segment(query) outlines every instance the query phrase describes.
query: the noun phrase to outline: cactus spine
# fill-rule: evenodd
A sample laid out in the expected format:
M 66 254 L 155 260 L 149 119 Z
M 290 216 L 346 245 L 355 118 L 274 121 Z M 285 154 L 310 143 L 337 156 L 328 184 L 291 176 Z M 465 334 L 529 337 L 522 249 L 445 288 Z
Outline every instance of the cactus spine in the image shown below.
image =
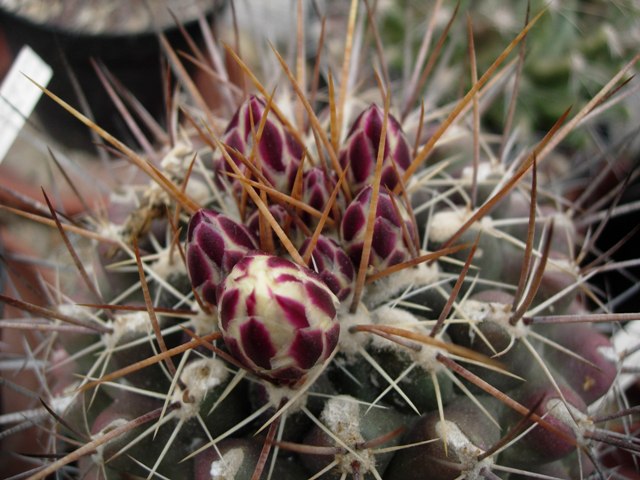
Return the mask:
M 78 478 L 314 478 L 455 479 L 608 477 L 616 470 L 610 460 L 624 450 L 636 458 L 640 448 L 633 434 L 634 405 L 629 405 L 618 381 L 625 360 L 612 344 L 613 325 L 637 319 L 635 314 L 602 313 L 607 300 L 588 283 L 599 271 L 616 267 L 608 252 L 599 252 L 593 239 L 602 233 L 586 203 L 591 187 L 570 191 L 581 172 L 568 154 L 552 158 L 553 150 L 613 92 L 618 83 L 606 84 L 582 110 L 560 115 L 541 139 L 521 138 L 506 129 L 500 141 L 480 127 L 481 103 L 509 85 L 504 79 L 519 78 L 525 55 L 509 63 L 508 53 L 518 48 L 544 12 L 532 18 L 479 77 L 473 71 L 469 93 L 441 112 L 412 99 L 403 113 L 401 100 L 427 94 L 409 82 L 401 91 L 382 74 L 376 86 L 368 68 L 361 71 L 349 60 L 370 53 L 362 28 L 370 6 L 353 1 L 341 79 L 322 74 L 328 88 L 318 91 L 301 82 L 305 65 L 299 51 L 296 73 L 274 49 L 273 67 L 283 79 L 273 97 L 268 79 L 251 70 L 230 46 L 223 52 L 239 67 L 254 94 L 247 96 L 226 82 L 218 83 L 223 105 L 212 112 L 194 95 L 180 106 L 180 122 L 170 126 L 169 144 L 158 145 L 156 163 L 114 140 L 111 144 L 148 176 L 122 188 L 140 192 L 136 207 L 119 205 L 110 198 L 107 214 L 91 212 L 71 223 L 52 207 L 50 216 L 75 256 L 75 236 L 86 237 L 95 247 L 92 258 L 79 259 L 77 281 L 46 307 L 3 295 L 5 303 L 44 317 L 53 334 L 42 338 L 43 372 L 52 377 L 66 366 L 74 367 L 58 389 L 46 388 L 38 422 L 50 431 L 46 452 L 60 454 L 50 461 L 43 458 L 29 478 L 43 478 L 56 471 Z M 446 40 L 432 50 L 434 62 L 447 61 Z M 606 213 L 619 199 L 606 198 L 594 208 Z M 319 53 L 320 71 L 328 71 L 334 59 Z M 619 84 L 633 71 L 633 62 L 617 74 Z M 218 45 L 209 45 L 214 59 L 223 53 Z

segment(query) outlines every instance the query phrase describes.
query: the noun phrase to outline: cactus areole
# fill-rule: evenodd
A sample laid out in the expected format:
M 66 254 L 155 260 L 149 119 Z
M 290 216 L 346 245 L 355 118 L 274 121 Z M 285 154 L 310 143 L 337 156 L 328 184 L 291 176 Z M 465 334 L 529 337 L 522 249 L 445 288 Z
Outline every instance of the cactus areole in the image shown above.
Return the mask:
M 296 386 L 310 370 L 328 359 L 337 346 L 340 330 L 336 315 L 338 300 L 328 287 L 315 273 L 284 258 L 258 252 L 247 255 L 237 263 L 220 285 L 218 291 L 218 320 L 225 344 L 233 356 L 252 372 L 278 385 Z

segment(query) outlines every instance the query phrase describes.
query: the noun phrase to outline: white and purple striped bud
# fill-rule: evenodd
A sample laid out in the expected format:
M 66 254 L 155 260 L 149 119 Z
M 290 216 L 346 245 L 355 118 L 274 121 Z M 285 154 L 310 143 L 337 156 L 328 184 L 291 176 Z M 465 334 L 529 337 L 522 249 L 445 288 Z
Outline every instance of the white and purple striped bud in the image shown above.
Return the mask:
M 279 385 L 295 386 L 312 368 L 328 359 L 337 346 L 340 330 L 337 315 L 338 299 L 315 273 L 284 258 L 262 253 L 254 252 L 240 260 L 220 285 L 218 292 L 219 303 L 218 320 L 224 341 L 231 354 L 246 367 L 257 375 Z
M 255 151 L 257 157 L 255 161 L 265 177 L 278 190 L 289 193 L 292 186 L 303 155 L 303 149 L 291 134 L 287 132 L 283 124 L 274 113 L 270 112 L 265 124 L 257 147 Z M 254 137 L 257 133 L 266 109 L 266 103 L 261 99 L 255 96 L 250 96 L 239 108 L 228 125 L 222 139 L 230 156 L 244 173 L 247 169 L 236 152 L 245 157 L 250 157 Z M 218 151 L 213 156 L 213 168 L 217 173 L 232 172 L 222 152 Z M 242 188 L 238 181 L 231 181 L 236 191 Z
M 343 301 L 352 293 L 355 280 L 355 269 L 352 262 L 347 254 L 336 241 L 325 236 L 320 235 L 312 253 L 312 265 L 320 277 L 333 293 L 337 296 L 340 301 Z M 311 239 L 306 239 L 302 245 L 300 252 L 304 254 L 311 243 Z
M 220 283 L 231 270 L 237 262 L 249 252 L 258 248 L 258 244 L 252 233 L 243 225 L 222 214 L 212 210 L 200 209 L 191 218 L 188 226 L 186 250 L 186 256 L 187 268 L 192 286 L 196 292 L 206 304 L 213 306 L 217 305 L 217 296 L 216 291 Z
M 336 185 L 336 179 L 333 173 L 329 174 L 319 167 L 313 167 L 304 173 L 302 185 L 302 200 L 303 202 L 319 211 L 323 211 L 327 204 Z M 312 226 L 316 224 L 317 220 L 307 213 L 303 213 L 302 217 L 307 225 Z M 345 206 L 341 204 L 341 196 L 336 198 L 336 205 L 339 213 Z
M 277 224 L 281 226 L 288 238 L 292 241 L 294 245 L 299 245 L 304 239 L 305 232 L 300 229 L 305 226 L 299 217 L 295 216 L 295 212 L 291 213 L 284 207 L 278 204 L 270 204 L 268 209 Z M 245 223 L 250 231 L 258 238 L 260 237 L 260 220 L 261 212 L 255 209 L 252 214 L 246 219 Z M 275 235 L 274 239 L 279 242 Z
M 390 266 L 410 260 L 415 254 L 417 242 L 417 230 L 415 219 L 404 206 L 400 198 L 386 191 L 380 190 L 373 229 L 372 247 L 368 264 L 378 270 L 383 270 Z M 340 234 L 343 248 L 356 266 L 360 264 L 373 188 L 369 186 L 363 189 L 353 200 L 346 209 L 341 222 Z
M 339 160 L 342 168 L 348 168 L 347 179 L 354 193 L 358 192 L 364 187 L 371 184 L 373 180 L 384 116 L 384 112 L 377 105 L 373 104 L 360 115 L 353 124 L 340 153 Z M 393 190 L 399 182 L 398 174 L 402 175 L 411 163 L 411 149 L 400 124 L 393 116 L 389 114 L 388 118 L 381 181 L 381 185 Z

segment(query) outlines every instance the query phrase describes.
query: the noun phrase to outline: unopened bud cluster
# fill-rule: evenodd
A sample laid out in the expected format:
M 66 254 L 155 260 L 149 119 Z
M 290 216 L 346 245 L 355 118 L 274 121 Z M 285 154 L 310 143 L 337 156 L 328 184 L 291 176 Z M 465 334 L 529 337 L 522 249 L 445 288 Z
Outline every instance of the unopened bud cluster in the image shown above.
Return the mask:
M 340 304 L 351 298 L 368 231 L 372 230 L 372 246 L 367 265 L 377 270 L 411 259 L 416 253 L 417 235 L 415 220 L 401 196 L 392 192 L 401 185 L 401 176 L 410 163 L 409 145 L 396 119 L 388 117 L 379 194 L 372 226 L 367 221 L 372 199 L 372 186 L 385 115 L 379 107 L 372 105 L 356 119 L 339 154 L 340 168 L 347 170 L 344 186 L 336 184 L 340 173 L 318 165 L 306 165 L 302 160 L 304 149 L 264 100 L 252 96 L 237 109 L 222 138 L 223 147 L 214 154 L 212 165 L 217 179 L 232 186 L 229 192 L 239 204 L 244 201 L 245 220 L 235 219 L 211 209 L 202 209 L 192 216 L 188 228 L 186 253 L 189 276 L 195 293 L 215 312 L 227 349 L 249 371 L 276 384 L 292 385 L 304 378 L 308 371 L 327 360 L 336 348 L 340 332 L 338 313 L 343 309 Z M 267 252 L 261 234 L 267 229 L 273 239 L 269 219 L 248 196 L 239 174 L 292 197 L 296 196 L 316 212 L 302 211 L 286 201 L 273 201 L 266 205 L 270 216 L 283 230 L 302 258 L 308 259 L 306 266 L 295 263 L 277 237 L 275 250 Z M 329 220 L 314 241 L 312 236 L 325 209 Z

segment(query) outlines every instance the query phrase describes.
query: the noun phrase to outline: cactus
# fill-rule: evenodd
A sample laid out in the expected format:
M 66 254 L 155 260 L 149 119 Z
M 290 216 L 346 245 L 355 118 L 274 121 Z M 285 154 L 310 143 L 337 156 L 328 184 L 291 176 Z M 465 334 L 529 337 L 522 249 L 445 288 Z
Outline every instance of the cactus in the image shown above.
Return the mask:
M 372 43 L 380 39 L 371 5 L 355 1 L 346 28 L 342 76 L 323 75 L 328 87 L 317 91 L 318 78 L 304 83 L 304 54 L 299 50 L 295 69 L 273 47 L 273 63 L 261 74 L 228 45 L 223 54 L 245 75 L 245 91 L 221 80 L 232 73 L 214 60 L 219 106 L 207 107 L 183 69 L 178 68 L 180 116 L 152 152 L 138 153 L 106 134 L 70 106 L 73 115 L 90 125 L 143 173 L 119 188 L 135 196 L 136 203 L 117 202 L 117 190 L 110 193 L 105 211 L 90 209 L 76 219 L 65 215 L 47 195 L 34 214 L 2 207 L 56 229 L 68 250 L 61 261 L 74 272 L 52 282 L 42 275 L 45 295 L 39 303 L 15 293 L 1 296 L 6 311 L 22 310 L 33 317 L 3 321 L 5 327 L 35 330 L 38 348 L 24 352 L 44 383 L 32 391 L 8 377 L 3 385 L 42 402 L 2 421 L 13 424 L 0 435 L 8 439 L 36 423 L 43 433 L 42 451 L 24 452 L 32 463 L 29 478 L 44 478 L 55 473 L 74 478 L 307 478 L 428 479 L 561 478 L 632 478 L 640 448 L 637 438 L 637 407 L 620 378 L 638 371 L 627 362 L 637 344 L 622 352 L 615 349 L 615 334 L 640 314 L 609 311 L 607 294 L 591 282 L 603 273 L 619 267 L 629 279 L 635 276 L 595 243 L 616 211 L 625 184 L 595 201 L 592 196 L 607 179 L 581 168 L 583 158 L 596 158 L 587 166 L 607 172 L 606 155 L 626 155 L 623 145 L 609 144 L 599 160 L 585 125 L 633 71 L 636 58 L 576 113 L 564 112 L 540 138 L 501 130 L 499 140 L 481 124 L 481 100 L 508 84 L 491 81 L 527 74 L 525 57 L 494 56 L 487 75 L 470 74 L 471 86 L 452 108 L 426 112 L 415 99 L 404 113 L 400 102 L 424 93 L 397 78 L 376 75 L 352 59 L 376 51 L 361 30 L 369 18 Z M 508 54 L 551 12 L 540 11 L 503 47 Z M 208 56 L 197 50 L 193 58 L 221 58 L 223 47 L 210 41 Z M 329 41 L 318 53 L 322 68 L 335 61 Z M 579 151 L 562 142 L 575 131 L 585 136 Z M 434 61 L 447 60 L 446 39 L 433 50 Z M 459 85 L 435 84 L 452 96 Z M 469 43 L 473 47 L 473 18 L 468 18 Z M 326 27 L 335 37 L 342 27 L 329 22 Z M 614 462 L 630 454 L 630 469 Z M 281 79 L 273 96 L 269 94 L 273 77 Z M 170 47 L 169 59 L 180 62 Z

